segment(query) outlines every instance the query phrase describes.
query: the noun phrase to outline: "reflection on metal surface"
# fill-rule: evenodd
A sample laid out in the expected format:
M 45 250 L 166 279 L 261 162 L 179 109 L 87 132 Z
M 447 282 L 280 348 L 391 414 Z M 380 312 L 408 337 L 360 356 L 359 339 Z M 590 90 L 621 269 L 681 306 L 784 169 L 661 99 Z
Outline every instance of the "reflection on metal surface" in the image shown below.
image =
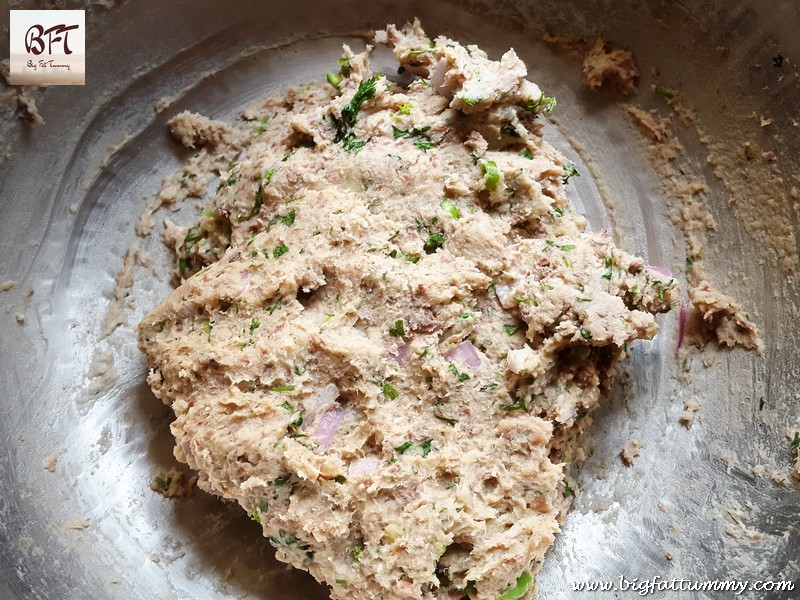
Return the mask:
M 699 24 L 721 9 L 711 2 L 696 2 L 699 18 L 692 21 L 677 7 L 613 2 L 591 14 L 561 2 L 550 12 L 548 3 L 428 3 L 416 5 L 346 2 L 266 6 L 254 0 L 231 6 L 206 0 L 191 4 L 122 3 L 106 12 L 90 12 L 86 88 L 50 88 L 39 95 L 46 125 L 24 128 L 9 118 L 0 124 L 9 154 L 0 164 L 2 279 L 18 280 L 16 288 L 1 294 L 0 452 L 0 598 L 327 598 L 327 591 L 304 574 L 284 569 L 243 510 L 201 493 L 189 499 L 167 500 L 148 488 L 153 475 L 172 466 L 169 410 L 150 396 L 131 326 L 168 291 L 168 257 L 156 234 L 139 242 L 153 265 L 138 268 L 129 300 L 128 324 L 99 342 L 100 325 L 123 253 L 135 239 L 133 228 L 145 202 L 185 153 L 165 133 L 168 116 L 188 108 L 216 118 L 234 118 L 245 105 L 267 92 L 324 75 L 339 55 L 343 34 L 419 15 L 427 29 L 477 43 L 493 54 L 513 46 L 530 67 L 530 77 L 559 98 L 557 127 L 548 124 L 545 135 L 579 165 L 583 177 L 574 180 L 575 201 L 596 229 L 616 225 L 623 246 L 678 271 L 683 259 L 679 235 L 669 220 L 657 180 L 639 146 L 636 133 L 613 98 L 581 89 L 577 64 L 538 43 L 538 28 L 591 36 L 598 29 L 634 51 L 642 68 L 656 67 L 698 105 L 710 131 L 727 126 L 722 104 L 733 107 L 740 94 L 757 110 L 797 107 L 798 90 L 784 86 L 780 96 L 759 95 L 766 75 L 751 65 L 768 62 L 772 53 L 800 57 L 799 40 L 778 37 L 773 46 L 760 44 L 771 33 L 780 34 L 785 24 L 764 22 L 769 16 L 736 5 L 706 35 Z M 659 341 L 638 346 L 621 384 L 594 422 L 591 457 L 582 468 L 575 506 L 541 574 L 542 598 L 574 597 L 570 581 L 660 576 L 694 579 L 799 579 L 800 539 L 786 527 L 796 523 L 800 502 L 798 485 L 777 486 L 752 471 L 756 464 L 790 465 L 785 428 L 797 415 L 798 346 L 795 310 L 797 288 L 755 258 L 763 255 L 728 213 L 724 189 L 708 174 L 720 230 L 711 248 L 710 274 L 753 311 L 767 343 L 765 359 L 741 352 L 720 352 L 709 369 L 694 360 L 687 378 L 672 356 L 677 319 L 667 314 Z M 721 68 L 711 83 L 702 60 L 724 43 L 732 49 L 728 74 Z M 642 442 L 642 455 L 627 469 L 617 453 L 631 437 Z M 678 422 L 685 401 L 696 397 L 701 406 L 694 426 L 688 430 Z M 798 137 L 786 135 L 782 156 L 799 160 Z M 155 114 L 152 104 L 168 95 L 177 97 L 165 113 Z M 689 152 L 703 165 L 706 152 L 687 135 Z M 601 202 L 597 186 L 613 191 L 613 212 Z M 41 462 L 53 452 L 59 457 L 53 473 Z M 392 64 L 380 54 L 378 62 L 388 73 Z M 655 100 L 641 93 L 637 101 L 655 106 Z M 750 92 L 736 87 L 749 77 Z

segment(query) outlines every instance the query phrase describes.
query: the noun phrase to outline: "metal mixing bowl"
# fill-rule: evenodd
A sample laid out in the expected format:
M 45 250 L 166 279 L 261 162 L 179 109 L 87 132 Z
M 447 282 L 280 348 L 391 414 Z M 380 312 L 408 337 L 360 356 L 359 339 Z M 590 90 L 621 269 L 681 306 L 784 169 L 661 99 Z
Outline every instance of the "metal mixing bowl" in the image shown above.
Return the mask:
M 581 87 L 580 63 L 540 41 L 543 31 L 592 38 L 599 32 L 634 53 L 644 75 L 635 102 L 664 111 L 664 103 L 646 84 L 659 80 L 693 104 L 707 135 L 724 143 L 752 140 L 778 155 L 774 173 L 788 194 L 800 165 L 800 90 L 795 60 L 800 60 L 800 6 L 793 1 L 696 0 L 682 5 L 659 0 L 404 2 L 293 2 L 185 0 L 91 3 L 87 8 L 87 86 L 53 87 L 36 93 L 46 125 L 23 124 L 7 111 L 0 122 L 0 191 L 1 280 L 16 279 L 17 287 L 0 295 L 0 403 L 0 597 L 11 599 L 202 598 L 323 599 L 328 592 L 305 574 L 285 569 L 244 511 L 203 493 L 170 501 L 149 490 L 152 476 L 174 465 L 168 409 L 155 401 L 144 382 L 145 370 L 131 327 L 169 291 L 170 258 L 156 235 L 139 242 L 153 266 L 137 268 L 129 300 L 128 323 L 102 342 L 98 335 L 124 251 L 136 240 L 133 227 L 147 200 L 187 153 L 168 137 L 166 119 L 184 108 L 220 119 L 234 119 L 250 101 L 293 84 L 323 77 L 335 65 L 342 41 L 361 47 L 357 33 L 418 16 L 427 30 L 477 44 L 495 56 L 512 46 L 529 66 L 529 77 L 558 99 L 558 127 L 549 123 L 545 136 L 578 164 L 582 177 L 574 180 L 575 203 L 596 229 L 613 227 L 622 246 L 679 272 L 685 260 L 682 235 L 671 222 L 663 189 L 617 96 Z M 662 335 L 657 341 L 638 345 L 615 393 L 596 417 L 574 507 L 541 573 L 540 598 L 577 598 L 570 582 L 595 579 L 794 580 L 795 592 L 749 594 L 761 598 L 800 598 L 800 539 L 796 531 L 800 494 L 797 482 L 781 486 L 753 472 L 754 465 L 791 466 L 787 429 L 799 415 L 797 281 L 781 274 L 764 243 L 754 241 L 727 201 L 730 195 L 706 164 L 707 150 L 689 127 L 681 129 L 687 156 L 709 187 L 710 209 L 720 227 L 709 238 L 708 277 L 746 306 L 767 344 L 763 357 L 743 351 L 705 351 L 717 361 L 707 369 L 696 355 L 687 374 L 674 358 L 677 323 L 674 313 L 661 319 Z M 628 468 L 617 455 L 631 437 L 643 443 L 642 455 Z M 685 402 L 694 397 L 702 405 L 691 430 L 678 423 Z M 166 112 L 155 114 L 153 104 L 164 96 L 176 98 Z M 725 594 L 681 593 L 674 598 L 729 597 Z M 59 458 L 54 473 L 41 465 L 52 452 Z M 394 69 L 386 53 L 376 60 L 387 73 Z M 749 112 L 775 120 L 763 129 Z M 191 211 L 169 217 L 188 223 Z M 7 35 L 8 11 L 0 14 Z

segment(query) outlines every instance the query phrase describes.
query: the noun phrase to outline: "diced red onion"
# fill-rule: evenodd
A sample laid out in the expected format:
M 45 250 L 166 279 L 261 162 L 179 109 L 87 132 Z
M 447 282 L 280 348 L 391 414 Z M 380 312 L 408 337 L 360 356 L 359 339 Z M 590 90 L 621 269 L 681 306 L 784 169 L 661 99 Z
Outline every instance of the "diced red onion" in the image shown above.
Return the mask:
M 344 414 L 344 408 L 337 403 L 333 403 L 317 420 L 317 424 L 314 436 L 321 450 L 324 451 L 328 448 L 340 425 Z
M 407 337 L 405 343 L 401 345 L 396 348 L 395 352 L 389 354 L 389 358 L 394 362 L 399 365 L 405 364 L 410 352 L 410 341 Z
M 577 407 L 573 405 L 569 407 L 559 409 L 559 412 L 557 416 L 556 420 L 560 423 L 568 424 L 577 414 Z
M 444 84 L 447 72 L 447 61 L 441 58 L 433 67 L 430 72 L 430 81 L 433 88 L 438 94 L 451 99 L 454 91 Z
M 240 278 L 241 280 L 245 280 L 249 278 L 250 276 L 250 274 L 248 270 L 244 270 L 240 272 Z
M 308 399 L 305 403 L 306 413 L 301 430 L 306 431 L 311 430 L 316 421 L 317 417 L 327 410 L 330 406 L 334 404 L 339 395 L 339 391 L 335 384 L 328 384 L 316 395 Z
M 679 314 L 679 323 L 678 338 L 677 345 L 675 353 L 676 359 L 678 356 L 684 340 L 686 323 L 687 319 L 687 312 L 685 304 L 681 303 Z
M 508 308 L 508 302 L 514 290 L 514 286 L 512 285 L 495 284 L 494 288 L 496 297 L 500 303 L 504 308 Z
M 464 340 L 449 352 L 444 355 L 445 360 L 449 362 L 457 361 L 465 364 L 472 368 L 480 367 L 481 361 L 473 344 L 468 340 Z
M 650 271 L 664 277 L 670 278 L 672 277 L 672 273 L 670 269 L 666 267 L 648 265 L 646 268 Z
M 364 457 L 354 460 L 349 466 L 348 471 L 348 475 L 353 476 L 367 474 L 373 472 L 379 468 L 382 462 L 376 457 Z

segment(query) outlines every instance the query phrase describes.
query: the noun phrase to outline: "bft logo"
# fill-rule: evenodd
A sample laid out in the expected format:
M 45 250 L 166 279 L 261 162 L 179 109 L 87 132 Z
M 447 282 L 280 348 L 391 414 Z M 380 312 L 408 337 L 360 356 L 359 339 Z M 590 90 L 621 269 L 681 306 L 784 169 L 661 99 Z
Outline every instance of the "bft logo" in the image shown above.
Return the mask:
M 10 84 L 15 85 L 85 85 L 85 10 L 10 10 Z
M 27 52 L 36 55 L 41 55 L 47 47 L 47 53 L 53 55 L 53 45 L 60 43 L 63 50 L 63 54 L 70 55 L 73 53 L 68 44 L 68 35 L 71 30 L 79 29 L 79 25 L 74 25 L 58 24 L 46 30 L 42 25 L 36 24 L 29 28 L 25 37 L 25 45 Z M 47 44 L 45 47 L 45 35 Z M 56 47 L 58 51 L 58 44 Z

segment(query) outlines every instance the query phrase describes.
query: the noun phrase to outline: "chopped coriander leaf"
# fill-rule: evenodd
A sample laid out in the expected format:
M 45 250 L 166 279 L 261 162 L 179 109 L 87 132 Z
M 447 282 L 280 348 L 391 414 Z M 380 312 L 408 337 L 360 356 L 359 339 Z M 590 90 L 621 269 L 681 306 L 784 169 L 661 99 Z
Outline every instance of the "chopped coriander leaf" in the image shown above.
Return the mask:
M 328 72 L 326 78 L 328 83 L 334 88 L 338 90 L 343 77 L 340 75 L 332 72 Z
M 429 438 L 418 445 L 422 453 L 422 456 L 425 457 L 431 452 L 432 448 L 432 439 Z
M 479 97 L 475 98 L 469 98 L 463 97 L 461 98 L 460 98 L 465 104 L 469 106 L 473 106 L 479 103 L 484 99 Z
M 291 476 L 291 474 L 287 474 L 282 476 L 277 477 L 274 481 L 275 486 L 281 486 L 285 484 L 290 480 Z
M 153 479 L 159 489 L 166 490 L 168 489 L 171 483 L 171 478 L 164 479 L 158 476 Z
M 525 148 L 519 152 L 519 156 L 520 155 L 530 160 L 534 159 L 533 158 L 533 155 L 530 150 L 531 149 Z
M 434 148 L 435 144 L 430 139 L 427 133 L 431 126 L 425 126 L 420 128 L 414 127 L 410 129 L 401 129 L 392 125 L 393 133 L 394 138 L 406 138 L 414 140 L 414 145 L 419 149 L 425 151 Z
M 409 440 L 394 448 L 394 451 L 399 453 L 402 454 L 406 452 L 408 450 L 414 445 L 412 441 Z
M 512 336 L 513 335 L 519 330 L 521 326 L 519 325 L 511 325 L 505 324 L 507 325 L 503 325 L 503 330 L 508 336 Z
M 604 258 L 604 268 L 608 270 L 602 275 L 602 278 L 610 281 L 612 279 L 613 269 L 613 261 L 612 257 L 608 256 Z
M 341 484 L 345 483 L 347 480 L 345 476 L 341 475 L 337 475 L 334 479 L 335 482 Z
M 557 217 L 562 217 L 564 214 L 564 209 L 563 209 L 559 207 L 554 207 L 553 206 L 552 211 Z
M 403 104 L 398 107 L 398 113 L 401 114 L 406 115 L 410 115 L 413 108 L 413 105 L 409 104 Z
M 519 396 L 513 404 L 506 405 L 502 405 L 498 408 L 503 411 L 510 411 L 519 410 L 528 411 L 527 401 L 527 397 L 523 396 Z
M 418 444 L 416 444 L 409 440 L 393 449 L 399 454 L 413 453 L 414 454 L 420 454 L 424 457 L 428 456 L 432 449 L 432 439 L 429 438 Z
M 502 125 L 500 129 L 500 132 L 505 135 L 512 137 L 520 137 L 519 133 L 517 132 L 515 127 L 511 123 L 507 122 Z
M 571 177 L 579 177 L 580 175 L 574 164 L 570 163 L 564 167 L 564 174 L 562 177 L 562 181 L 565 185 Z
M 365 146 L 366 142 L 362 141 L 356 139 L 353 133 L 351 132 L 342 140 L 343 148 L 347 153 L 352 154 L 356 154 Z
M 258 214 L 262 205 L 262 197 L 261 189 L 260 185 L 256 191 L 256 195 L 253 207 L 248 214 L 237 219 L 238 222 L 243 222 L 248 220 L 252 218 Z
M 284 401 L 281 405 L 281 407 L 291 412 L 295 411 L 294 407 L 287 401 Z
M 441 201 L 440 206 L 444 211 L 449 212 L 450 216 L 454 219 L 460 219 L 461 213 L 458 207 L 453 200 L 445 198 Z
M 521 304 L 524 303 L 529 303 L 535 305 L 533 306 L 538 306 L 538 303 L 535 297 L 519 296 L 515 296 L 514 295 L 513 300 Z
M 489 383 L 479 388 L 479 391 L 483 392 L 487 392 L 495 389 L 499 386 L 498 385 L 497 383 Z
M 435 418 L 444 422 L 452 426 L 456 426 L 454 425 L 459 422 L 458 421 L 457 419 L 444 417 L 444 416 L 438 413 L 434 412 L 434 416 Z
M 261 327 L 260 326 L 260 321 L 258 317 L 254 317 L 251 322 L 250 326 L 249 327 L 249 332 L 251 336 L 257 328 Z
M 237 182 L 238 182 L 239 178 L 235 176 L 231 176 L 225 180 L 225 185 L 229 187 L 233 185 Z
M 576 248 L 576 245 L 570 244 L 567 244 L 559 246 L 559 249 L 563 251 L 570 251 Z
M 524 571 L 517 579 L 514 585 L 506 589 L 498 598 L 498 600 L 519 600 L 525 596 L 530 590 L 533 584 L 533 579 L 529 571 Z
M 439 232 L 438 233 L 430 234 L 424 244 L 424 250 L 429 254 L 434 253 L 437 249 L 442 247 L 444 243 L 445 238 L 443 233 Z
M 388 400 L 392 400 L 399 397 L 399 392 L 388 382 L 384 381 L 382 386 L 384 398 Z
M 537 100 L 529 99 L 524 108 L 529 111 L 546 112 L 548 113 L 553 111 L 557 103 L 555 97 L 546 97 L 543 93 Z
M 574 497 L 574 490 L 568 485 L 570 484 L 565 484 L 564 496 L 567 497 Z
M 182 275 L 187 271 L 193 267 L 193 260 L 189 257 L 179 257 L 179 271 L 181 275 Z
M 397 320 L 389 329 L 390 336 L 397 337 L 405 337 L 405 333 L 403 320 Z
M 408 51 L 408 56 L 418 56 L 418 55 L 431 53 L 431 49 L 422 49 L 418 50 L 412 50 Z
M 464 382 L 470 378 L 468 374 L 460 372 L 456 366 L 452 363 L 449 362 L 448 369 L 460 382 Z
M 337 127 L 337 133 L 334 142 L 342 142 L 355 124 L 358 113 L 365 102 L 374 98 L 378 76 L 376 75 L 361 81 L 350 102 L 341 111 L 341 119 L 335 120 Z
M 201 216 L 206 218 L 210 218 L 221 222 L 222 218 L 218 212 L 213 210 L 205 209 L 201 212 Z
M 351 100 L 341 111 L 341 116 L 338 118 L 334 116 L 332 117 L 336 132 L 334 139 L 335 142 L 341 142 L 345 151 L 349 153 L 356 153 L 364 147 L 365 142 L 357 140 L 352 130 L 355 124 L 358 113 L 364 102 L 374 98 L 376 88 L 376 84 L 379 76 L 376 75 L 365 80 L 361 81 Z
M 653 85 L 652 88 L 654 92 L 668 99 L 674 98 L 675 94 L 671 91 L 657 85 Z
M 336 579 L 335 582 L 340 585 L 347 585 L 347 580 L 345 579 Z
M 359 562 L 360 557 L 364 550 L 364 548 L 358 546 L 353 548 L 353 557 L 355 562 Z
M 339 57 L 338 62 L 342 71 L 345 75 L 349 73 L 351 69 L 351 63 L 349 58 L 345 57 Z
M 273 255 L 275 259 L 279 258 L 288 252 L 288 248 L 285 244 L 281 244 L 281 245 L 275 247 L 273 251 Z
M 763 409 L 765 405 L 765 401 L 763 397 L 760 397 L 759 402 L 759 411 L 763 410 Z
M 184 243 L 188 246 L 201 239 L 201 237 L 199 234 L 199 226 L 194 226 L 187 229 L 187 234 L 184 239 Z
M 280 222 L 286 226 L 289 227 L 293 225 L 295 221 L 296 216 L 296 212 L 293 210 L 286 215 L 276 214 L 270 222 L 271 225 L 277 222 Z
M 792 450 L 796 450 L 800 449 L 800 432 L 796 432 L 794 437 L 791 443 L 791 446 Z
M 259 122 L 260 124 L 257 132 L 257 136 L 259 137 L 263 135 L 269 122 L 270 118 L 268 117 L 263 117 Z
M 271 316 L 276 310 L 280 309 L 280 308 L 282 304 L 282 299 L 278 298 L 280 299 L 276 300 L 267 310 Z
M 593 338 L 590 332 L 581 327 L 580 330 L 581 337 L 585 340 L 589 340 Z
M 485 189 L 492 191 L 496 189 L 500 179 L 500 172 L 495 161 L 487 160 L 481 160 L 480 162 L 481 170 L 484 180 Z
M 304 416 L 306 411 L 304 409 L 295 414 L 299 415 L 294 419 L 287 425 L 287 429 L 291 435 L 291 437 L 298 437 L 297 431 L 302 425 L 304 420 Z M 304 435 L 299 437 L 305 437 Z
M 279 393 L 286 392 L 294 391 L 295 387 L 296 386 L 290 385 L 281 385 L 277 386 L 270 387 L 270 391 Z

